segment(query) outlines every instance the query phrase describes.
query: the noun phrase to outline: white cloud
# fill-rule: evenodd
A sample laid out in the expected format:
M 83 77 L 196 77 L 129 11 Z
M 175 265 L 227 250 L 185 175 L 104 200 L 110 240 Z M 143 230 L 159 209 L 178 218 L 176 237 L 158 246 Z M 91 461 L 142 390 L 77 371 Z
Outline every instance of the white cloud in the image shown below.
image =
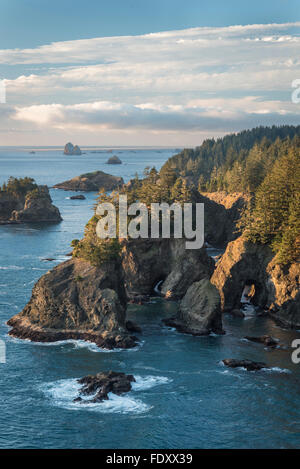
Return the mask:
M 77 130 L 88 132 L 100 129 L 139 132 L 159 132 L 167 135 L 171 132 L 232 131 L 261 124 L 297 123 L 300 109 L 289 101 L 292 80 L 299 77 L 299 22 L 280 24 L 234 26 L 219 28 L 194 28 L 178 31 L 170 31 L 139 36 L 110 37 L 58 42 L 31 49 L 0 50 L 0 63 L 16 71 L 16 79 L 6 79 L 7 99 L 14 112 L 9 114 L 7 125 L 30 126 L 39 129 Z M 28 73 L 30 64 L 36 69 Z

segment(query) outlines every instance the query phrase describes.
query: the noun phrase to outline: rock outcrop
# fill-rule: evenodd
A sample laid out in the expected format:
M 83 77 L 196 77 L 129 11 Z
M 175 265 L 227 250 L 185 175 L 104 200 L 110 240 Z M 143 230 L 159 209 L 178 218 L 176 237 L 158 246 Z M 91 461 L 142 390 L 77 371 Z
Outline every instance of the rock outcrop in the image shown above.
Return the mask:
M 79 259 L 71 259 L 59 265 L 41 277 L 34 287 L 30 301 L 21 312 L 8 321 L 8 325 L 12 327 L 9 334 L 13 336 L 34 341 L 47 342 L 70 339 L 80 339 L 94 342 L 100 347 L 109 348 L 129 348 L 136 345 L 135 338 L 130 336 L 126 328 L 126 296 L 123 284 L 121 265 L 116 261 L 97 267 L 92 267 L 89 263 Z
M 170 318 L 164 321 L 165 324 L 175 328 L 181 332 L 187 333 L 198 336 L 210 334 L 212 332 L 218 334 L 223 334 L 224 332 L 222 328 L 222 319 L 219 293 L 215 286 L 211 284 L 208 278 L 204 278 L 198 282 L 193 283 L 188 289 L 179 306 L 179 312 L 176 318 Z
M 98 192 L 102 188 L 105 190 L 110 191 L 121 187 L 124 183 L 123 178 L 111 175 L 101 171 L 96 171 L 89 173 L 83 174 L 72 179 L 54 185 L 54 188 L 61 189 L 69 191 L 94 191 Z
M 261 362 L 257 362 L 249 360 L 226 359 L 225 359 L 221 361 L 225 364 L 223 365 L 233 368 L 243 368 L 247 370 L 248 371 L 258 371 L 262 369 L 269 368 L 265 363 Z
M 263 309 L 267 309 L 272 317 L 286 327 L 300 328 L 300 294 L 299 290 L 300 268 L 300 264 L 296 262 L 287 266 L 283 266 L 276 263 L 276 258 L 269 247 L 257 244 L 249 243 L 242 236 L 236 240 L 228 244 L 227 249 L 218 263 L 211 279 L 212 283 L 218 288 L 221 298 L 222 309 L 229 312 L 234 309 L 239 308 L 241 298 L 245 285 L 254 286 L 254 294 L 252 298 L 253 303 Z
M 111 157 L 107 160 L 106 164 L 111 164 L 113 165 L 118 164 L 122 164 L 122 162 L 118 156 L 116 155 L 115 155 Z
M 109 399 L 108 393 L 113 393 L 117 395 L 121 395 L 128 392 L 133 388 L 131 383 L 136 381 L 133 375 L 127 375 L 124 373 L 119 373 L 111 371 L 99 373 L 95 375 L 89 375 L 77 380 L 79 384 L 83 385 L 80 390 L 79 394 L 84 395 L 95 395 L 92 399 L 87 400 L 83 400 L 80 396 L 73 400 L 76 402 L 89 403 L 87 402 L 99 403 L 105 400 Z
M 64 154 L 69 155 L 81 155 L 82 153 L 78 145 L 75 145 L 75 146 L 70 142 L 66 144 L 64 148 Z
M 184 296 L 188 288 L 192 283 L 205 277 L 206 278 L 212 274 L 214 267 L 214 263 L 212 259 L 208 257 L 205 249 L 195 250 L 185 250 L 185 239 L 160 239 L 131 239 L 122 241 L 122 261 L 126 290 L 130 298 L 152 294 L 155 286 L 159 281 L 163 281 L 161 288 L 162 295 L 166 296 L 170 299 L 179 299 Z
M 59 209 L 53 205 L 47 186 L 38 186 L 35 190 L 31 191 L 26 194 L 21 194 L 17 195 L 6 192 L 0 192 L 0 224 L 11 223 L 31 223 L 54 222 L 58 222 L 62 220 Z

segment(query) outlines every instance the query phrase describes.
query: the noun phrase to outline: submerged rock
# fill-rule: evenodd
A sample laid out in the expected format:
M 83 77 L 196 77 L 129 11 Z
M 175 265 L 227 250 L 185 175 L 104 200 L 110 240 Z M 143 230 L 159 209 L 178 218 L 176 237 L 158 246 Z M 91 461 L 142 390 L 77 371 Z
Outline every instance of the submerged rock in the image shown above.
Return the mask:
M 101 402 L 109 399 L 108 395 L 110 392 L 117 395 L 121 395 L 128 392 L 133 388 L 131 383 L 136 381 L 133 375 L 125 375 L 127 374 L 110 371 L 108 372 L 102 372 L 95 375 L 89 375 L 77 380 L 79 384 L 83 385 L 80 391 L 80 395 L 95 395 L 91 400 L 83 400 L 80 396 L 73 400 L 76 402 L 80 401 L 83 403 L 92 402 L 94 403 Z
M 83 174 L 74 178 L 70 180 L 59 183 L 53 186 L 54 188 L 61 189 L 69 191 L 94 191 L 98 192 L 102 188 L 108 191 L 116 189 L 122 186 L 124 182 L 122 177 L 113 176 L 104 172 L 100 171 L 97 171 L 89 173 Z
M 192 284 L 188 289 L 185 295 L 180 303 L 178 316 L 177 317 L 164 320 L 165 324 L 176 328 L 178 331 L 198 336 L 210 334 L 212 332 L 218 334 L 223 334 L 221 310 L 220 305 L 220 296 L 215 286 L 210 283 L 209 279 L 206 278 Z
M 264 336 L 257 337 L 245 336 L 245 340 L 246 339 L 253 342 L 260 343 L 266 346 L 271 347 L 276 347 L 278 344 L 278 340 L 273 338 L 273 337 L 266 335 L 262 335 Z
M 81 194 L 79 195 L 75 195 L 70 197 L 71 200 L 84 200 L 87 198 L 83 195 Z
M 12 327 L 8 334 L 19 338 L 42 342 L 51 342 L 68 339 L 83 340 L 94 342 L 100 347 L 111 349 L 116 348 L 128 348 L 136 346 L 136 339 L 129 335 L 126 326 L 126 296 L 123 284 L 122 271 L 117 261 L 97 267 L 91 266 L 88 262 L 78 259 L 71 259 L 57 266 L 41 277 L 34 287 L 30 301 L 21 312 L 8 321 L 8 325 Z
M 257 362 L 249 360 L 226 359 L 225 359 L 221 361 L 225 364 L 223 365 L 233 368 L 243 368 L 247 370 L 248 371 L 258 371 L 265 368 L 269 368 L 265 363 L 261 362 Z
M 122 162 L 118 156 L 116 155 L 115 155 L 111 157 L 107 160 L 106 164 L 122 164 Z

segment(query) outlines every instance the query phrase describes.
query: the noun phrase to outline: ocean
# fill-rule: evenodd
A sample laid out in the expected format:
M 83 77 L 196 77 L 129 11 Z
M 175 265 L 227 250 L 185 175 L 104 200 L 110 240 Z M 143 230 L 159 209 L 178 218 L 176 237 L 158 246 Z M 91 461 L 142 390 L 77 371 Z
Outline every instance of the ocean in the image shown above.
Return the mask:
M 6 321 L 21 310 L 30 298 L 33 284 L 50 269 L 67 258 L 72 239 L 81 237 L 86 223 L 91 216 L 96 193 L 86 193 L 86 200 L 69 200 L 74 193 L 50 189 L 54 204 L 60 209 L 64 221 L 58 224 L 10 225 L 0 226 L 0 338 L 6 344 L 6 363 L 0 363 L 0 448 L 207 448 L 300 448 L 300 366 L 292 363 L 290 346 L 293 339 L 300 338 L 300 332 L 285 330 L 275 325 L 271 320 L 260 317 L 254 308 L 249 307 L 245 320 L 224 315 L 225 336 L 195 337 L 180 333 L 162 324 L 162 319 L 172 315 L 176 310 L 176 303 L 165 301 L 154 295 L 148 305 L 129 305 L 128 316 L 142 327 L 141 344 L 133 350 L 104 351 L 91 344 L 80 341 L 65 341 L 53 344 L 37 344 L 8 337 Z M 105 148 L 85 148 L 83 156 L 64 156 L 60 148 L 0 148 L 0 184 L 10 176 L 35 178 L 36 182 L 50 186 L 86 172 L 101 170 L 124 178 L 125 183 L 137 173 L 141 176 L 145 167 L 155 165 L 157 169 L 178 149 L 156 148 L 116 148 L 113 153 L 118 155 L 124 164 L 113 166 L 104 164 L 110 155 Z M 72 402 L 78 391 L 76 378 L 107 370 L 121 371 L 132 374 L 137 378 L 132 391 L 124 396 L 114 396 L 105 403 L 84 405 Z M 271 369 L 255 372 L 225 368 L 220 361 L 225 358 L 246 358 L 267 363 Z M 243 336 L 269 334 L 279 339 L 287 348 L 266 350 L 262 345 L 244 341 Z

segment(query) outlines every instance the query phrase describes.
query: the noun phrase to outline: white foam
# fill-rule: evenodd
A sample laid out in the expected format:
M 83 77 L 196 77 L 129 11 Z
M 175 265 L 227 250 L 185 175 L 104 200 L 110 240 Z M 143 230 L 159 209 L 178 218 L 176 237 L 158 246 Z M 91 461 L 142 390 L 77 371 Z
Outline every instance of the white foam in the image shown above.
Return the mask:
M 269 368 L 264 368 L 260 371 L 262 371 L 270 373 L 274 372 L 279 373 L 285 373 L 290 374 L 291 372 L 291 370 L 278 367 L 273 367 Z
M 21 266 L 12 265 L 8 265 L 10 266 L 0 266 L 0 270 L 22 270 L 25 268 Z
M 40 388 L 47 398 L 51 400 L 53 405 L 72 410 L 81 410 L 96 411 L 102 413 L 123 413 L 121 414 L 133 413 L 137 414 L 149 411 L 151 407 L 133 396 L 135 392 L 143 391 L 159 385 L 165 384 L 171 380 L 162 376 L 145 376 L 147 377 L 136 376 L 136 382 L 132 384 L 132 391 L 126 395 L 118 396 L 112 393 L 108 393 L 109 400 L 98 403 L 85 402 L 92 399 L 93 396 L 84 396 L 79 393 L 81 386 L 76 379 L 65 379 L 50 383 L 43 384 Z M 78 402 L 73 402 L 79 395 L 83 400 Z
M 140 413 L 148 411 L 151 407 L 128 395 L 120 396 L 110 393 L 108 394 L 109 400 L 98 403 L 73 402 L 74 399 L 79 396 L 80 386 L 76 379 L 65 379 L 67 380 L 62 380 L 52 383 L 47 383 L 40 388 L 45 395 L 52 400 L 52 403 L 57 406 L 72 410 L 82 410 L 95 411 L 103 413 L 120 413 L 124 414 L 129 413 Z M 90 400 L 92 396 L 81 396 L 83 401 Z
M 144 391 L 156 386 L 166 384 L 172 381 L 172 380 L 166 377 L 162 376 L 149 376 L 143 377 L 139 376 L 135 376 L 136 382 L 132 383 L 132 389 L 135 391 Z

